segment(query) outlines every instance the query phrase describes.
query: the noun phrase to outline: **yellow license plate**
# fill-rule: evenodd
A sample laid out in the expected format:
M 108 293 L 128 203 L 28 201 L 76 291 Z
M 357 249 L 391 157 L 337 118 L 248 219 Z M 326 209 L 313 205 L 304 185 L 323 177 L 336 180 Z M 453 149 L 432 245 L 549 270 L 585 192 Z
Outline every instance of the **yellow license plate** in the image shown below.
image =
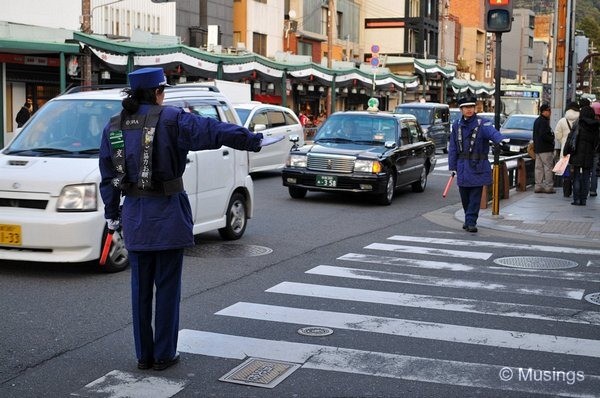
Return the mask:
M 21 225 L 16 225 L 0 224 L 0 245 L 8 245 L 19 246 L 22 244 L 21 239 L 22 238 L 21 233 Z

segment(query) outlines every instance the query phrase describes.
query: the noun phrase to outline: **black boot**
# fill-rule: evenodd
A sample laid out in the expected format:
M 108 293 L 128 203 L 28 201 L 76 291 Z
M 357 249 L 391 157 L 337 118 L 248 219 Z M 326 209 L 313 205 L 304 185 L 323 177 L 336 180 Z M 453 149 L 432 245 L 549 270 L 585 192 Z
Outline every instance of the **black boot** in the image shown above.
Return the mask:
M 570 197 L 572 193 L 572 181 L 570 177 L 563 177 L 563 196 L 566 197 Z

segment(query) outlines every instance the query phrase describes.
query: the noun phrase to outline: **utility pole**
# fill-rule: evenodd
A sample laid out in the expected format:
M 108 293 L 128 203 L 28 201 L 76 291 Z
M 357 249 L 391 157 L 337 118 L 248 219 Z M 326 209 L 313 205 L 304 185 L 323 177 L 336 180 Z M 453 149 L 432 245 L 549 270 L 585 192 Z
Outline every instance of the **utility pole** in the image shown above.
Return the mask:
M 87 86 L 91 85 L 92 66 L 91 63 L 91 54 L 89 48 L 85 47 L 84 50 L 82 66 L 81 72 L 82 74 L 82 85 Z M 86 34 L 91 34 L 91 0 L 82 0 L 82 16 L 81 31 Z
M 333 37 L 334 31 L 333 27 L 334 23 L 335 7 L 335 0 L 328 0 L 327 30 L 327 47 L 328 51 L 327 58 L 327 68 L 332 69 L 333 43 Z M 328 117 L 332 112 L 332 87 L 330 86 L 327 91 L 326 106 L 326 113 Z

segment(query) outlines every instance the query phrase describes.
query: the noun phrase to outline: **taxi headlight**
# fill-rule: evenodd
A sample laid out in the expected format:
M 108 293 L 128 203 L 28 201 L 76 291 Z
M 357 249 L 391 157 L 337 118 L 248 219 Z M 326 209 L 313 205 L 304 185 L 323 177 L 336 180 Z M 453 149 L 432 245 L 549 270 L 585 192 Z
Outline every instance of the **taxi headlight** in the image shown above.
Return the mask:
M 381 163 L 378 161 L 356 159 L 354 165 L 354 172 L 374 173 L 375 174 L 381 172 L 382 168 Z
M 96 184 L 79 184 L 77 185 L 67 185 L 62 189 L 57 202 L 57 211 L 97 211 L 97 191 Z
M 290 154 L 288 157 L 286 164 L 288 167 L 305 168 L 307 167 L 307 157 L 304 155 Z

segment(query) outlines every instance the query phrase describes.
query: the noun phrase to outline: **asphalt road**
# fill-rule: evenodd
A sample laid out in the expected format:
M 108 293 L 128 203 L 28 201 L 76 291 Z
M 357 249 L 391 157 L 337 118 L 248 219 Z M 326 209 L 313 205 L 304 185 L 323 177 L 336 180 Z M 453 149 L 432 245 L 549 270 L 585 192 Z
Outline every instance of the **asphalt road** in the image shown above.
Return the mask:
M 216 233 L 202 234 L 185 258 L 180 330 L 181 364 L 162 372 L 136 370 L 131 330 L 129 295 L 129 271 L 109 275 L 97 274 L 79 265 L 0 263 L 1 312 L 0 333 L 0 397 L 276 397 L 525 396 L 540 395 L 595 396 L 600 391 L 598 326 L 600 319 L 597 307 L 580 299 L 584 292 L 596 291 L 600 278 L 592 271 L 580 267 L 559 271 L 531 271 L 497 266 L 492 260 L 502 257 L 539 255 L 514 247 L 525 239 L 484 230 L 475 236 L 462 231 L 460 222 L 452 218 L 459 199 L 455 188 L 442 200 L 447 173 L 440 171 L 433 174 L 424 193 L 398 192 L 391 206 L 376 206 L 364 197 L 310 193 L 303 200 L 290 199 L 276 172 L 254 175 L 256 211 L 242 240 L 223 243 Z M 218 381 L 248 357 L 285 361 L 301 366 L 272 389 Z M 334 334 L 321 337 L 299 335 L 298 328 L 317 325 L 330 328 Z M 544 255 L 585 265 L 590 256 L 574 253 Z M 268 364 L 255 370 L 254 376 L 269 369 L 288 365 Z M 486 242 L 505 243 L 502 247 L 486 246 Z

